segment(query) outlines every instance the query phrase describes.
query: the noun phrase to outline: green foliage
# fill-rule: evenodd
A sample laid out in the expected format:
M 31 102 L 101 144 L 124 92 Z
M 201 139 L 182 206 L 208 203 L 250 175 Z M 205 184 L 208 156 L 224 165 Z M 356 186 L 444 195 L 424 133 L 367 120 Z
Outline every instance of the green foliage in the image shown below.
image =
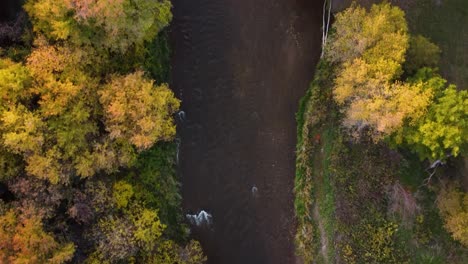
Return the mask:
M 185 248 L 181 248 L 171 241 L 165 241 L 158 249 L 158 254 L 149 257 L 146 261 L 146 263 L 151 264 L 171 264 L 175 263 L 186 264 L 198 264 L 205 263 L 207 259 L 203 254 L 202 249 L 198 241 L 191 240 L 186 246 Z M 183 253 L 177 253 L 181 251 Z
M 333 195 L 316 188 L 325 182 L 324 178 L 316 176 L 321 172 L 323 161 L 327 159 L 323 157 L 312 156 L 312 153 L 322 153 L 321 148 L 320 139 L 317 140 L 317 135 L 321 135 L 324 130 L 329 127 L 323 125 L 330 121 L 328 114 L 336 111 L 333 104 L 330 89 L 322 89 L 331 85 L 330 77 L 332 73 L 332 68 L 328 63 L 321 61 L 317 66 L 315 77 L 306 94 L 301 100 L 298 111 L 296 115 L 298 136 L 297 149 L 295 187 L 295 213 L 298 220 L 298 226 L 295 239 L 297 249 L 296 251 L 307 264 L 320 259 L 319 248 L 320 235 L 318 220 L 314 212 L 319 211 L 313 206 L 320 200 L 326 200 L 326 203 L 320 204 L 320 210 L 326 220 L 321 222 L 327 224 L 327 231 L 329 236 L 333 236 L 333 231 L 328 230 L 333 226 L 333 221 L 332 217 L 333 211 Z M 325 139 L 332 140 L 333 137 L 325 137 Z M 329 247 L 329 252 L 333 252 L 333 248 Z M 328 179 L 329 174 L 325 175 Z M 329 155 L 328 150 L 326 155 Z
M 438 98 L 436 102 L 430 106 L 427 113 L 424 118 L 415 129 L 408 133 L 405 138 L 415 151 L 417 151 L 422 158 L 428 158 L 433 160 L 442 159 L 446 159 L 448 154 L 456 156 L 466 148 L 468 131 L 468 91 L 457 91 L 453 85 L 444 91 L 442 96 Z
M 21 156 L 13 154 L 9 152 L 1 145 L 0 146 L 0 182 L 6 181 L 18 175 L 23 171 L 24 167 L 23 165 Z
M 28 95 L 26 89 L 30 85 L 31 81 L 31 77 L 29 72 L 27 68 L 20 63 L 15 63 L 8 59 L 0 59 L 0 99 L 1 97 L 0 106 L 0 111 L 14 104 Z
M 440 55 L 441 51 L 439 47 L 435 44 L 431 42 L 426 38 L 420 35 L 410 37 L 410 42 L 406 57 L 407 57 L 406 62 L 404 66 L 405 70 L 408 74 L 413 74 L 420 69 L 424 67 L 429 67 L 433 68 L 437 67 L 440 59 Z
M 467 122 L 468 114 L 468 95 L 467 91 L 458 91 L 454 85 L 446 85 L 447 81 L 429 69 L 423 68 L 410 80 L 414 82 L 421 82 L 425 90 L 430 90 L 435 96 L 433 103 L 428 107 L 427 112 L 423 117 L 418 120 L 411 122 L 405 127 L 394 135 L 393 140 L 398 144 L 406 144 L 423 159 L 427 159 L 435 160 L 439 159 L 444 160 L 448 158 L 448 155 L 456 156 L 465 151 L 467 144 L 468 126 Z
M 145 48 L 144 55 L 143 66 L 146 72 L 150 74 L 151 78 L 155 80 L 157 85 L 161 85 L 163 83 L 168 83 L 170 75 L 170 58 L 171 52 L 169 44 L 169 34 L 168 30 L 164 30 L 159 33 L 157 37 L 148 44 L 146 50 Z
M 148 205 L 159 208 L 161 216 L 165 223 L 170 223 L 174 221 L 174 211 L 180 208 L 181 197 L 179 193 L 179 189 L 180 185 L 176 178 L 175 165 L 176 145 L 172 143 L 161 143 L 146 151 L 140 155 L 136 164 L 137 174 L 131 179 L 134 183 L 137 190 L 136 196 L 140 199 L 147 201 Z
M 124 181 L 119 181 L 114 184 L 113 189 L 113 195 L 118 208 L 126 208 L 128 205 L 130 200 L 133 196 L 134 195 L 134 191 L 132 185 L 129 184 Z

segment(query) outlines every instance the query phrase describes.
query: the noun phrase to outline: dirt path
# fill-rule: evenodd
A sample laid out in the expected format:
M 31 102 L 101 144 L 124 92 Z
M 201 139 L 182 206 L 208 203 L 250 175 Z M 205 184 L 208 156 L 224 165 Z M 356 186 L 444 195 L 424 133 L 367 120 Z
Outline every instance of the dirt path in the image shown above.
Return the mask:
M 197 212 L 203 209 L 212 214 L 214 223 L 211 228 L 193 228 L 194 237 L 200 239 L 209 257 L 209 263 L 263 264 L 286 264 L 295 262 L 293 235 L 295 231 L 293 200 L 293 186 L 295 162 L 296 125 L 294 115 L 297 109 L 299 98 L 303 95 L 313 75 L 313 70 L 320 54 L 321 1 L 293 0 L 174 0 L 174 18 L 172 38 L 174 48 L 172 86 L 182 103 L 182 108 L 186 113 L 186 120 L 179 128 L 182 139 L 180 154 L 180 172 L 182 176 L 183 205 L 186 212 Z M 257 186 L 257 195 L 252 195 L 251 188 Z

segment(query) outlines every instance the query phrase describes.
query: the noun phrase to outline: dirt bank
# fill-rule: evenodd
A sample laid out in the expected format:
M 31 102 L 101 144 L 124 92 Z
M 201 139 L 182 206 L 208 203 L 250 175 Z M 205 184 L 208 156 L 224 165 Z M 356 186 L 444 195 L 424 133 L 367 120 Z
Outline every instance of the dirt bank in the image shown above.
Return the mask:
M 194 237 L 200 239 L 209 257 L 209 263 L 221 264 L 226 263 L 295 263 L 293 237 L 295 230 L 293 202 L 293 187 L 295 160 L 296 125 L 294 117 L 300 97 L 304 95 L 320 53 L 321 1 L 297 0 L 174 0 L 174 20 L 172 29 L 173 53 L 172 87 L 182 102 L 182 108 L 186 113 L 186 121 L 178 128 L 182 139 L 180 154 L 180 172 L 182 176 L 184 208 L 186 212 L 197 212 L 202 209 L 212 213 L 214 223 L 211 229 L 194 229 Z M 251 192 L 253 185 L 259 189 L 255 196 Z

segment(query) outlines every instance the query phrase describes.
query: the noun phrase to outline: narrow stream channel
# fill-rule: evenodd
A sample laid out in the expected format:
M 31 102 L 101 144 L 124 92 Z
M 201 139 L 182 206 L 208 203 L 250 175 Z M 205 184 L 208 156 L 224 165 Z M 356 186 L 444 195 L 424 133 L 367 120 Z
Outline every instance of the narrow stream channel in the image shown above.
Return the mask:
M 173 47 L 172 86 L 182 103 L 182 109 L 185 113 L 185 121 L 178 127 L 181 138 L 179 168 L 183 185 L 182 189 L 184 210 L 193 220 L 210 217 L 210 224 L 192 228 L 193 236 L 201 241 L 210 263 L 217 264 L 231 263 L 242 264 L 278 263 L 282 264 L 295 263 L 294 250 L 295 223 L 293 201 L 296 131 L 295 115 L 300 97 L 304 94 L 313 75 L 313 70 L 320 54 L 322 0 L 173 0 L 174 18 L 171 35 Z

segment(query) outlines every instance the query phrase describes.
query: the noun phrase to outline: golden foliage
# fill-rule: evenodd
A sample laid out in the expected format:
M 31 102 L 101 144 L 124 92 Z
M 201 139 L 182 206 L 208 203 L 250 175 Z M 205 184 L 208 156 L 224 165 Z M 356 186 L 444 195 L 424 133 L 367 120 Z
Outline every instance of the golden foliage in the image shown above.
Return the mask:
M 73 243 L 58 243 L 51 234 L 47 233 L 43 230 L 41 219 L 34 214 L 27 217 L 17 215 L 13 210 L 9 210 L 5 214 L 0 216 L 0 261 L 3 263 L 22 264 L 26 263 L 31 264 L 51 263 L 58 264 L 67 262 L 72 259 L 75 249 Z
M 100 92 L 100 99 L 105 111 L 105 121 L 107 129 L 112 139 L 124 139 L 129 141 L 140 150 L 149 149 L 156 141 L 163 140 L 170 140 L 175 134 L 175 125 L 171 117 L 179 107 L 179 102 L 174 96 L 173 92 L 164 84 L 158 87 L 154 87 L 153 81 L 146 79 L 140 70 L 134 73 L 124 76 L 114 76 L 109 84 L 104 87 Z
M 432 98 L 432 92 L 423 88 L 421 84 L 412 84 L 395 81 L 402 74 L 402 65 L 408 45 L 408 31 L 403 11 L 386 3 L 374 5 L 369 12 L 362 8 L 354 5 L 337 16 L 337 20 L 334 25 L 335 31 L 330 45 L 327 50 L 328 59 L 342 64 L 336 78 L 333 94 L 336 102 L 341 105 L 345 106 L 345 116 L 344 125 L 349 128 L 355 128 L 359 130 L 367 126 L 373 128 L 372 133 L 373 139 L 378 139 L 383 135 L 387 135 L 399 129 L 403 124 L 405 120 L 415 120 L 422 116 L 427 108 Z
M 437 205 L 444 220 L 445 224 L 445 228 L 451 233 L 453 238 L 458 241 L 466 247 L 468 247 L 468 193 L 464 192 L 454 184 L 450 184 L 452 185 L 447 186 L 440 191 L 437 201 Z
M 114 51 L 124 53 L 133 45 L 141 45 L 144 41 L 153 39 L 159 31 L 169 24 L 172 18 L 171 7 L 171 2 L 167 0 L 155 1 L 135 0 L 29 0 L 24 7 L 32 19 L 35 31 L 40 34 L 44 34 L 49 38 L 55 40 L 65 40 L 77 46 L 86 45 L 92 45 L 100 49 L 110 49 Z

